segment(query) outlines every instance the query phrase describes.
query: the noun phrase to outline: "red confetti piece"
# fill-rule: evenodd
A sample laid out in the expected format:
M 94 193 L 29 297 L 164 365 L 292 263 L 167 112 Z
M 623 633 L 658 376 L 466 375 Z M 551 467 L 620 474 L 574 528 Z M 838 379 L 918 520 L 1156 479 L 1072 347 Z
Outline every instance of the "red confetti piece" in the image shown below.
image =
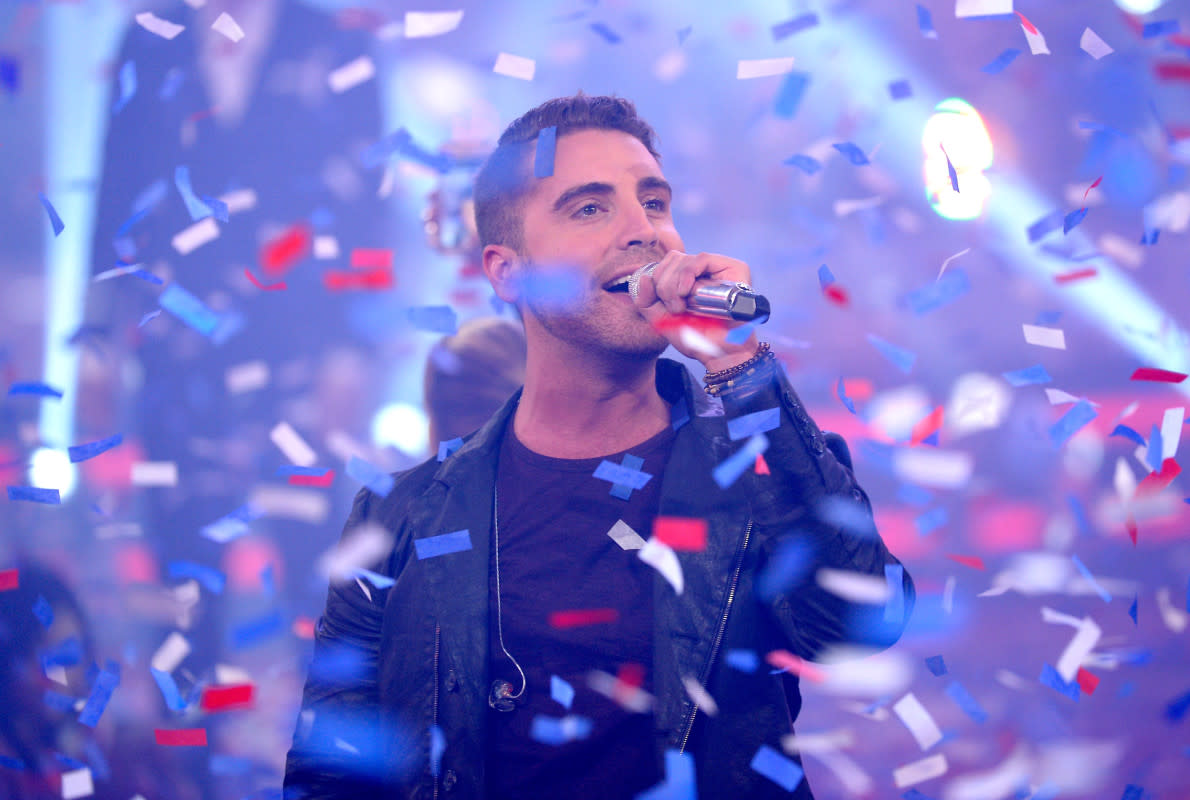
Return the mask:
M 226 686 L 211 686 L 204 689 L 200 703 L 202 709 L 209 712 L 252 708 L 254 700 L 254 686 L 249 684 Z
M 1055 276 L 1055 282 L 1059 284 L 1064 284 L 1073 282 L 1084 279 L 1093 277 L 1097 275 L 1097 268 L 1086 268 L 1067 273 L 1062 274 Z
M 300 617 L 294 620 L 292 627 L 292 632 L 299 638 L 309 640 L 313 640 L 315 633 L 315 622 L 312 618 L 306 617 Z
M 1182 471 L 1180 465 L 1172 458 L 1168 458 L 1163 461 L 1161 471 L 1149 473 L 1136 488 L 1138 494 L 1159 492 L 1167 487 Z
M 266 285 L 261 283 L 251 271 L 249 268 L 244 269 L 245 274 L 253 285 L 264 291 L 272 291 L 285 290 L 287 286 L 286 282 L 280 281 Z
M 1077 672 L 1076 679 L 1083 693 L 1088 695 L 1092 695 L 1100 682 L 1100 678 L 1085 669 L 1080 667 Z
M 610 608 L 602 608 L 599 609 L 573 610 L 553 612 L 548 616 L 548 622 L 551 627 L 558 629 L 567 629 L 589 625 L 611 623 L 618 620 L 618 610 Z
M 771 475 L 770 470 L 768 465 L 762 454 L 757 454 L 757 458 L 755 468 L 755 473 L 758 475 Z
M 260 254 L 260 264 L 267 275 L 280 275 L 291 269 L 309 253 L 312 239 L 311 232 L 307 224 L 299 223 L 268 242 L 262 248 Z
M 702 334 L 726 331 L 728 327 L 728 321 L 716 318 L 699 316 L 687 313 L 673 315 L 669 314 L 653 322 L 654 329 L 661 333 L 675 331 L 684 326 L 689 327 Z
M 1138 381 L 1148 381 L 1174 383 L 1180 383 L 1187 378 L 1187 373 L 1181 373 L 1155 368 L 1143 367 L 1136 370 L 1131 376 L 1131 380 Z
M 1022 25 L 1030 34 L 1039 35 L 1038 29 L 1019 11 L 1014 11 L 1020 19 Z
M 0 571 L 0 591 L 6 591 L 15 589 L 19 587 L 19 569 L 9 569 Z
M 1126 527 L 1134 547 L 1137 543 L 1138 535 L 1138 528 L 1135 520 L 1130 514 L 1126 521 Z
M 831 284 L 823 288 L 823 294 L 831 301 L 841 307 L 847 307 L 849 303 L 849 297 L 846 290 L 836 284 Z
M 766 662 L 776 669 L 781 669 L 808 680 L 819 683 L 825 681 L 826 677 L 825 673 L 810 663 L 784 650 L 778 650 L 768 653 L 765 657 Z
M 1104 176 L 1099 176 L 1088 188 L 1084 194 L 1084 202 L 1088 196 L 1090 191 L 1100 185 L 1100 184 Z
M 975 556 L 968 556 L 952 554 L 948 554 L 946 557 L 962 565 L 979 570 L 984 570 L 985 566 L 982 558 Z
M 182 729 L 177 730 L 155 729 L 155 737 L 157 745 L 168 746 L 207 746 L 207 734 L 204 728 Z
M 1178 61 L 1161 61 L 1154 64 L 1154 70 L 1159 80 L 1166 81 L 1190 81 L 1190 62 Z
M 644 682 L 645 672 L 643 665 L 635 662 L 626 662 L 620 666 L 617 672 L 617 681 L 625 687 L 636 688 L 642 687 Z
M 350 266 L 354 269 L 382 269 L 391 270 L 393 266 L 393 254 L 391 250 L 385 249 L 371 249 L 357 248 L 352 250 L 350 258 Z
M 340 291 L 356 289 L 363 290 L 372 290 L 391 289 L 393 285 L 393 278 L 392 271 L 388 269 L 376 269 L 365 272 L 327 271 L 323 276 L 324 286 L 331 291 Z
M 944 407 L 939 406 L 929 415 L 915 425 L 912 431 L 910 444 L 913 446 L 920 444 L 935 433 L 942 427 L 944 415 Z
M 326 473 L 322 475 L 303 475 L 297 474 L 288 476 L 288 484 L 296 486 L 319 488 L 328 488 L 332 485 L 335 475 L 334 469 L 328 469 Z
M 661 516 L 657 516 L 654 521 L 652 532 L 653 536 L 676 551 L 705 551 L 708 527 L 705 519 Z

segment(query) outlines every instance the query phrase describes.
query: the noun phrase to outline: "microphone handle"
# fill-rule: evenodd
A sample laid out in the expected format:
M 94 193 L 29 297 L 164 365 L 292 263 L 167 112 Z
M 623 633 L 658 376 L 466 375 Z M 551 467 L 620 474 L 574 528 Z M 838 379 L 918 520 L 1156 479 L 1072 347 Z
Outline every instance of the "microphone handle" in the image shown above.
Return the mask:
M 764 296 L 743 287 L 735 282 L 724 281 L 715 283 L 698 284 L 687 302 L 690 312 L 698 315 L 740 321 L 756 321 L 762 324 L 768 320 L 771 310 L 768 299 Z

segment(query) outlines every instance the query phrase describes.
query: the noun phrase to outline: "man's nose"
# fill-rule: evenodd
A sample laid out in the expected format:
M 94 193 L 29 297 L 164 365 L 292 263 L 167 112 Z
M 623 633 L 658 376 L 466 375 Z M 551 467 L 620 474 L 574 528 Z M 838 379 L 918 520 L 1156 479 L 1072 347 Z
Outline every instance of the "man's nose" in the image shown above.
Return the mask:
M 649 216 L 645 209 L 638 204 L 631 204 L 627 212 L 622 233 L 622 247 L 626 249 L 634 246 L 653 247 L 658 243 L 658 235 L 653 221 Z

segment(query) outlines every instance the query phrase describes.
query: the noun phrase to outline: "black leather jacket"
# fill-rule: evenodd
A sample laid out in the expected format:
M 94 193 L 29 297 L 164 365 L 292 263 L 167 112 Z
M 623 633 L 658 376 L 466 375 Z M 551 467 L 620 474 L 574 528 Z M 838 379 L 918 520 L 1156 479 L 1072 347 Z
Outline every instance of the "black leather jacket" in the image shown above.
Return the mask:
M 778 648 L 810 660 L 834 643 L 859 642 L 885 648 L 898 638 L 914 604 L 913 584 L 906 571 L 893 601 L 881 606 L 852 604 L 822 589 L 813 577 L 824 566 L 886 579 L 885 565 L 899 565 L 872 528 L 867 536 L 820 521 L 817 511 L 828 494 L 854 501 L 870 521 L 870 504 L 853 477 L 843 438 L 818 431 L 780 368 L 768 389 L 742 402 L 710 400 L 683 365 L 662 358 L 657 366 L 657 388 L 681 423 L 663 476 L 659 514 L 708 520 L 707 546 L 703 552 L 678 552 L 686 586 L 681 596 L 658 574 L 654 607 L 655 751 L 660 766 L 666 750 L 680 750 L 694 757 L 699 797 L 811 798 L 804 779 L 792 795 L 749 767 L 762 744 L 780 750 L 780 739 L 791 731 L 801 703 L 796 676 L 772 673 L 764 662 L 751 674 L 724 663 L 725 651 L 750 649 L 761 657 Z M 433 459 L 400 475 L 386 498 L 362 489 L 345 527 L 345 539 L 369 523 L 381 526 L 395 538 L 391 554 L 373 569 L 396 580 L 390 588 L 361 587 L 354 580 L 331 586 L 316 636 L 315 649 L 285 778 L 286 798 L 483 798 L 489 683 L 489 540 L 499 442 L 520 392 L 443 464 Z M 780 426 L 765 433 L 770 443 L 764 455 L 771 475 L 757 475 L 751 468 L 724 491 L 712 480 L 712 469 L 741 445 L 728 440 L 727 420 L 748 412 L 780 407 Z M 796 536 L 811 546 L 815 557 L 803 581 L 762 603 L 753 587 L 779 546 Z M 414 541 L 467 529 L 472 549 L 419 561 Z M 717 702 L 719 713 L 711 717 L 696 707 L 681 684 L 684 676 L 695 676 Z

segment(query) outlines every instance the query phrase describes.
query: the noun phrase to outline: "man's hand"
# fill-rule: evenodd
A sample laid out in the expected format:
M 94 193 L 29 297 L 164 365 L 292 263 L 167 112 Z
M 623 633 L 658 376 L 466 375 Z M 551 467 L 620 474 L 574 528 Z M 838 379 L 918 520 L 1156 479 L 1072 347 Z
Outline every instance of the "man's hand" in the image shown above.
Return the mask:
M 726 341 L 727 332 L 745 323 L 689 314 L 688 300 L 699 282 L 719 282 L 724 281 L 750 283 L 750 269 L 745 262 L 712 253 L 688 254 L 674 250 L 666 254 L 651 273 L 640 276 L 634 301 L 642 314 L 682 354 L 698 360 L 711 372 L 729 368 L 750 358 L 756 351 L 758 343 L 754 332 L 742 343 L 733 344 Z

